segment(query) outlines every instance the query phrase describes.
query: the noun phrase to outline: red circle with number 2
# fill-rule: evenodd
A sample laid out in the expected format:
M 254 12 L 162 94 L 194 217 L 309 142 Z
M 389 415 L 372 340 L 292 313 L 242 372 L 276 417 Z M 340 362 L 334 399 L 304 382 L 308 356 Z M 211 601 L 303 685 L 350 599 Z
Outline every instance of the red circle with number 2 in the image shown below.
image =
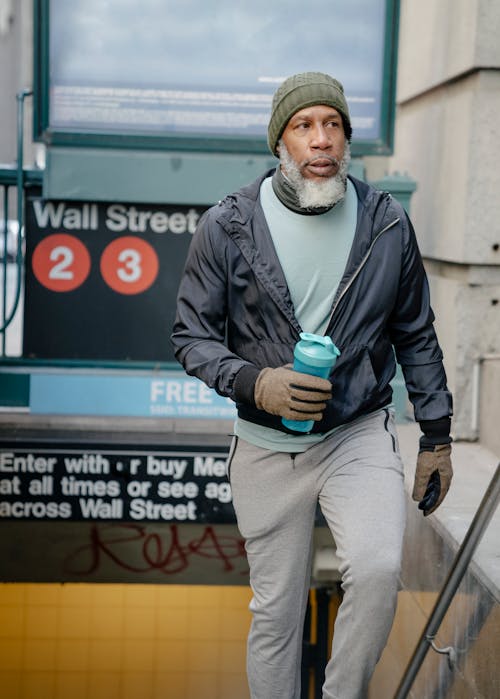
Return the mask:
M 85 280 L 90 272 L 91 262 L 89 252 L 83 243 L 74 236 L 66 234 L 52 234 L 43 239 L 35 248 L 32 258 L 32 267 L 34 275 L 41 284 L 52 291 L 59 292 L 71 291 L 79 287 Z
M 150 244 L 135 236 L 125 236 L 116 239 L 106 247 L 101 257 L 100 268 L 102 276 L 107 284 L 115 291 L 122 294 L 138 294 L 148 289 L 156 279 L 159 269 L 158 255 Z

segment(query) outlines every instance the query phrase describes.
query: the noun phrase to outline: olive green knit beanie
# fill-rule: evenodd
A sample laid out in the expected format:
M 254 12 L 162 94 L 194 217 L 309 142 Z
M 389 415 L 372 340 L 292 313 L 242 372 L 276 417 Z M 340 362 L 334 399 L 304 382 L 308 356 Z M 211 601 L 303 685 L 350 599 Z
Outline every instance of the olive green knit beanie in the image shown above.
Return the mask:
M 291 76 L 284 81 L 277 90 L 273 96 L 271 115 L 268 128 L 268 142 L 271 152 L 277 156 L 276 148 L 279 140 L 290 118 L 298 111 L 306 107 L 321 104 L 334 107 L 342 116 L 346 138 L 350 141 L 352 134 L 352 129 L 348 107 L 342 84 L 337 80 L 326 74 L 318 72 L 306 72 Z

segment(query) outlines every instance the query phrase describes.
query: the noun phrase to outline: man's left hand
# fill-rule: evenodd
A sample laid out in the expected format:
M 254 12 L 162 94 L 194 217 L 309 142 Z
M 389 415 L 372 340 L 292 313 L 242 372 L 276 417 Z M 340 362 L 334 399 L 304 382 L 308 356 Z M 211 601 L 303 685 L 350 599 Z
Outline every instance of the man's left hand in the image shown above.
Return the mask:
M 422 451 L 418 454 L 413 493 L 412 497 L 415 501 L 419 501 L 419 508 L 423 510 L 425 517 L 437 509 L 444 499 L 449 489 L 453 474 L 450 456 L 451 452 L 451 444 L 435 445 L 432 451 Z

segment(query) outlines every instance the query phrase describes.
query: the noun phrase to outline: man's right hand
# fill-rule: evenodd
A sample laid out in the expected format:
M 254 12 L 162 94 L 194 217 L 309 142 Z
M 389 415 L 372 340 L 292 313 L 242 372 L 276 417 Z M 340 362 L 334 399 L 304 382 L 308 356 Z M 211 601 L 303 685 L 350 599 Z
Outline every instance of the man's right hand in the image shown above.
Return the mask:
M 284 367 L 264 368 L 258 375 L 254 391 L 256 407 L 274 415 L 293 420 L 321 420 L 327 402 L 332 396 L 332 385 L 329 380 L 297 372 L 290 368 Z

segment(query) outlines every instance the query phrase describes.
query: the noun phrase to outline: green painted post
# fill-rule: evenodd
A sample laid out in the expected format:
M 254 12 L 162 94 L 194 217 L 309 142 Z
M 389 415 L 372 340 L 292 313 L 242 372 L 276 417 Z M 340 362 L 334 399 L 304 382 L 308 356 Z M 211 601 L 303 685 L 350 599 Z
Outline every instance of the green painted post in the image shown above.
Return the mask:
M 371 182 L 374 187 L 381 190 L 386 191 L 393 195 L 402 205 L 409 214 L 410 202 L 412 195 L 416 189 L 416 181 L 412 179 L 406 174 L 401 174 L 396 172 L 390 175 L 386 175 L 379 180 Z

